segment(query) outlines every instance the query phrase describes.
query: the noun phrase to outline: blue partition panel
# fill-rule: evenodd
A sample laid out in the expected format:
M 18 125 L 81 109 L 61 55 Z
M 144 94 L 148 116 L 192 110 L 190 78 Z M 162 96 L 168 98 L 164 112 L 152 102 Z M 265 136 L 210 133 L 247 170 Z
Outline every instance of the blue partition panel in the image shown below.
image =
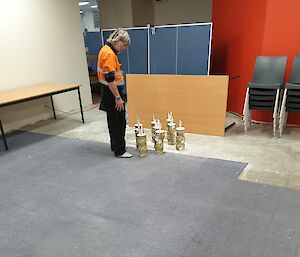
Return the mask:
M 209 48 L 210 44 L 210 31 L 211 25 L 207 25 L 187 26 L 182 26 L 178 27 L 178 74 L 195 75 L 207 75 L 208 73 Z
M 128 73 L 135 74 L 147 74 L 148 70 L 148 52 L 147 47 L 148 33 L 148 29 L 129 29 L 127 30 L 129 34 L 131 39 L 131 43 L 128 48 L 129 56 L 128 54 L 130 68 Z
M 88 54 L 91 55 L 97 55 L 102 45 L 101 35 L 100 32 L 86 32 L 84 33 L 84 37 L 85 47 L 89 48 L 88 49 Z M 96 61 L 89 61 L 88 63 L 89 69 L 96 71 L 97 67 L 97 65 Z
M 122 67 L 125 73 L 140 74 L 148 74 L 148 61 L 150 61 L 150 74 L 172 74 L 195 75 L 207 75 L 209 70 L 209 62 L 211 34 L 211 28 L 212 24 L 200 24 L 159 27 L 155 28 L 155 33 L 152 35 L 152 28 L 150 28 L 149 39 L 149 54 L 148 51 L 148 28 L 141 28 L 127 29 L 131 38 L 131 43 L 126 51 L 119 56 Z M 113 30 L 103 31 L 104 43 Z M 147 59 L 149 55 L 150 60 Z
M 118 56 L 119 60 L 119 61 L 121 64 L 121 70 L 123 70 L 124 74 L 127 74 L 129 72 L 128 69 L 128 62 L 127 53 L 128 53 L 126 49 L 125 51 L 124 51 Z
M 150 68 L 150 74 L 175 74 L 176 72 L 176 27 L 170 27 L 168 28 L 155 28 L 155 33 L 153 36 L 150 32 L 150 61 L 151 59 Z
M 109 35 L 114 31 L 105 31 L 101 32 L 103 33 L 103 44 L 105 44 L 107 39 L 108 39 Z
M 84 36 L 85 46 L 88 47 L 88 54 L 91 55 L 97 55 L 102 45 L 101 35 L 100 32 L 87 32 L 83 34 L 85 35 Z

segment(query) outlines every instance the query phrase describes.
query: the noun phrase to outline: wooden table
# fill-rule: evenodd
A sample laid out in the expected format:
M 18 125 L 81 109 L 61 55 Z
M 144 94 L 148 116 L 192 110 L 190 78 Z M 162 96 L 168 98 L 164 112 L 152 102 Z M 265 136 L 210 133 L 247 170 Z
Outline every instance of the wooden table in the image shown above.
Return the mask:
M 3 107 L 15 104 L 32 100 L 45 97 L 50 96 L 54 117 L 56 120 L 56 116 L 53 101 L 53 97 L 51 96 L 58 94 L 75 90 L 77 90 L 78 94 L 82 121 L 84 124 L 84 119 L 81 99 L 80 90 L 80 85 L 74 84 L 45 84 L 43 85 L 39 85 L 28 87 L 11 90 L 5 91 L 0 91 L 0 108 Z M 8 146 L 0 117 L 0 128 L 2 135 L 3 142 L 6 150 L 8 150 Z

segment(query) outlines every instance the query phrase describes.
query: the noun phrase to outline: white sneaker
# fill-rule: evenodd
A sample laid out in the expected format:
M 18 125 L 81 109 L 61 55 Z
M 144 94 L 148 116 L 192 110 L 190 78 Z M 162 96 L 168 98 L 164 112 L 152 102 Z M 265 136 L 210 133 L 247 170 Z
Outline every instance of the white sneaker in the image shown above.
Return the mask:
M 130 154 L 132 153 L 126 152 L 124 154 L 116 156 L 119 158 L 130 158 L 134 155 Z

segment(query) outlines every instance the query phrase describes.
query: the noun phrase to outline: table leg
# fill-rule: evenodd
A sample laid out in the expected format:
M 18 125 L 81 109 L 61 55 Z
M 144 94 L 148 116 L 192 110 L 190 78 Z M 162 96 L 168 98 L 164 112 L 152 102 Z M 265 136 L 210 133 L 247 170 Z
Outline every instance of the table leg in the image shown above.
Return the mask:
M 80 92 L 79 86 L 78 88 L 77 91 L 78 89 L 78 94 L 80 107 L 81 113 L 82 123 L 84 123 L 84 117 L 83 113 L 82 104 Z
M 52 107 L 54 118 L 55 119 L 56 119 L 56 115 L 54 107 L 53 98 L 52 94 L 51 96 L 51 101 Z
M 7 142 L 5 136 L 5 135 L 2 124 L 1 119 L 0 120 L 0 127 L 2 135 L 3 142 L 6 150 L 8 150 L 8 147 Z

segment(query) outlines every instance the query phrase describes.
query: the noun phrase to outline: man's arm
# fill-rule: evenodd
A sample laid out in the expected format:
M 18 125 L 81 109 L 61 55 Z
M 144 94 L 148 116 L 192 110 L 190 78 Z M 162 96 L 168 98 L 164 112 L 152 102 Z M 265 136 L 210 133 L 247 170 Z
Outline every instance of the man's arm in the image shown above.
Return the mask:
M 108 83 L 108 86 L 115 98 L 115 102 L 116 102 L 115 108 L 119 111 L 124 110 L 124 102 L 122 98 L 121 98 L 118 90 L 117 83 L 116 81 L 113 81 Z
M 107 54 L 107 55 L 103 57 L 104 63 L 103 68 L 106 72 L 105 75 L 105 79 L 108 84 L 108 86 L 115 98 L 115 104 L 116 102 L 115 108 L 119 111 L 125 110 L 124 109 L 124 103 L 120 96 L 118 89 L 118 85 L 116 81 L 115 80 L 115 73 L 117 64 L 113 56 L 109 54 Z

